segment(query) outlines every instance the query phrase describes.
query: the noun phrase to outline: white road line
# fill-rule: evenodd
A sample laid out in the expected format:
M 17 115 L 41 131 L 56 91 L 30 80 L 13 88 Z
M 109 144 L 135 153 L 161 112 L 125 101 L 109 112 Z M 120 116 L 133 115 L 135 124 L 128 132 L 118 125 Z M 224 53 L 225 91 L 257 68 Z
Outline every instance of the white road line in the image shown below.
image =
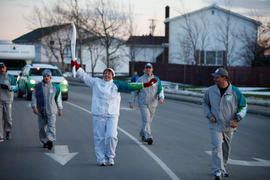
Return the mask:
M 180 180 L 180 179 L 165 163 L 157 156 L 148 148 L 144 145 L 142 143 L 129 133 L 120 127 L 118 125 L 118 130 L 119 130 L 127 136 L 132 140 L 140 147 L 156 162 L 167 174 L 172 180 Z M 91 111 L 88 110 L 75 104 L 68 102 L 64 102 L 78 108 L 90 114 L 91 114 Z

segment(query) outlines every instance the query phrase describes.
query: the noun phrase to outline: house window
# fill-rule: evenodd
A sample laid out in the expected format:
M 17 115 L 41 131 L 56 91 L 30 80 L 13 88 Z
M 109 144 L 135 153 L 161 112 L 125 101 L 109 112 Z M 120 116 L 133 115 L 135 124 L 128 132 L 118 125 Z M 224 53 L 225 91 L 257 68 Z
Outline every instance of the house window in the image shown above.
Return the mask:
M 199 51 L 199 64 L 204 65 L 216 65 L 218 66 L 223 64 L 223 57 L 224 51 Z
M 214 51 L 206 51 L 206 64 L 209 65 L 215 65 L 216 63 L 216 52 Z
M 217 51 L 216 54 L 216 64 L 218 65 L 222 65 L 223 63 L 223 51 Z

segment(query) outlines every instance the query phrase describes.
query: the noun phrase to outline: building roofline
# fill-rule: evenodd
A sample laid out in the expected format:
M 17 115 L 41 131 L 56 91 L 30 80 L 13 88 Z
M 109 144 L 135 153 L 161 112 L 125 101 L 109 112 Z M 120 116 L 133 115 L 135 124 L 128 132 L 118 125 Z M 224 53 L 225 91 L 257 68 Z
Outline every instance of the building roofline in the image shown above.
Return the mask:
M 169 21 L 174 21 L 178 19 L 185 17 L 183 16 L 191 15 L 207 10 L 212 9 L 216 9 L 222 11 L 226 13 L 230 13 L 230 14 L 250 22 L 254 23 L 258 26 L 262 25 L 263 24 L 259 21 L 257 21 L 253 19 L 247 17 L 238 13 L 234 12 L 230 10 L 225 9 L 220 7 L 215 4 L 208 6 L 191 12 L 181 15 L 171 18 L 166 18 L 164 21 L 164 23 L 171 22 Z

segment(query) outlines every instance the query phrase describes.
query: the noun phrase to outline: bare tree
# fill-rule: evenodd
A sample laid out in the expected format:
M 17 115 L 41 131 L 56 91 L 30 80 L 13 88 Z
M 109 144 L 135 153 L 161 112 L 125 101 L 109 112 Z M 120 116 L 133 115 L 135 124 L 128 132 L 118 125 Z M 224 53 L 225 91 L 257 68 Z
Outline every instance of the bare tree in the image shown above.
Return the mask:
M 66 23 L 67 22 L 62 13 L 59 2 L 58 0 L 57 2 L 51 5 L 43 4 L 41 8 L 35 7 L 33 10 L 33 14 L 26 18 L 29 23 L 29 27 L 34 29 L 39 28 L 40 32 L 44 37 L 41 41 L 41 46 L 46 50 L 42 53 L 49 59 L 49 62 L 52 62 L 53 57 L 57 63 L 61 64 L 61 69 L 64 69 L 64 54 L 66 46 L 69 44 L 71 33 L 70 28 L 70 24 Z
M 91 70 L 92 75 L 94 78 L 95 72 L 95 68 L 98 62 L 98 61 L 102 61 L 103 58 L 104 60 L 104 49 L 101 45 L 98 37 L 93 37 L 86 41 L 87 49 L 88 51 L 90 56 Z
M 136 42 L 134 40 L 134 36 L 136 32 L 136 25 L 134 19 L 134 15 L 133 10 L 131 4 L 129 4 L 129 10 L 127 18 L 128 30 L 128 32 L 129 38 L 127 42 L 127 46 L 129 47 L 128 52 L 126 52 L 127 55 L 130 60 L 131 64 L 131 72 L 130 72 L 133 77 L 135 70 L 135 60 L 136 56 L 141 50 L 141 48 L 137 47 L 136 46 Z
M 184 8 L 184 4 L 182 0 L 180 0 L 182 10 L 178 11 L 183 19 L 179 25 L 180 29 L 182 30 L 179 34 L 179 39 L 181 43 L 181 52 L 182 50 L 181 58 L 184 57 L 184 62 L 189 63 L 191 62 L 197 65 L 200 64 L 198 60 L 199 59 L 197 51 L 202 51 L 206 48 L 207 44 L 208 32 L 208 20 L 204 12 L 198 12 L 197 15 L 191 14 Z
M 232 8 L 231 0 L 223 0 L 225 8 L 226 8 L 224 14 L 219 14 L 219 21 L 216 23 L 217 29 L 216 39 L 222 44 L 225 50 L 225 56 L 223 64 L 224 67 L 230 66 L 232 64 L 232 60 L 234 59 L 237 60 L 238 58 L 233 57 L 234 52 L 235 48 L 235 43 L 236 45 L 235 38 L 236 32 L 234 28 L 235 27 L 235 23 L 234 25 L 232 19 L 232 15 L 231 6 Z
M 77 28 L 77 36 L 78 41 L 77 45 L 78 49 L 78 56 L 80 60 L 80 64 L 82 68 L 83 66 L 82 53 L 83 39 L 85 39 L 93 35 L 90 33 L 92 29 L 92 27 L 93 26 L 89 25 L 89 17 L 92 15 L 86 12 L 88 12 L 88 8 L 87 6 L 83 6 L 86 8 L 82 8 L 78 2 L 78 0 L 65 0 L 65 5 L 66 6 L 62 7 L 62 13 L 68 22 L 73 22 Z
M 90 19 L 90 23 L 92 26 L 92 31 L 96 36 L 100 37 L 101 44 L 105 49 L 105 65 L 108 67 L 112 67 L 112 65 L 118 64 L 117 61 L 121 61 L 121 57 L 117 54 L 119 50 L 126 42 L 122 39 L 126 39 L 128 35 L 127 30 L 127 16 L 125 12 L 120 10 L 119 5 L 115 4 L 111 1 L 107 0 L 95 0 L 94 4 L 91 6 L 94 7 L 92 18 Z

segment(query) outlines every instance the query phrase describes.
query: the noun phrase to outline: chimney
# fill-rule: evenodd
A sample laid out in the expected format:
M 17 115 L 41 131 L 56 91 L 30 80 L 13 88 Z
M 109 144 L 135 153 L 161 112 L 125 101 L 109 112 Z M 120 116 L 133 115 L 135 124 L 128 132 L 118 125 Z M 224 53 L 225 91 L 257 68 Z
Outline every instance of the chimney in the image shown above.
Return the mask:
M 169 22 L 165 22 L 165 43 L 168 43 L 169 35 Z M 165 20 L 169 19 L 169 14 L 170 8 L 171 7 L 167 6 L 165 8 Z
M 165 37 L 163 45 L 164 47 L 163 57 L 163 61 L 162 63 L 168 64 L 168 58 L 169 58 L 168 56 L 169 48 L 168 44 L 169 46 L 169 22 L 167 21 L 166 20 L 168 20 L 170 16 L 169 15 L 170 7 L 168 6 L 166 6 L 165 9 Z

